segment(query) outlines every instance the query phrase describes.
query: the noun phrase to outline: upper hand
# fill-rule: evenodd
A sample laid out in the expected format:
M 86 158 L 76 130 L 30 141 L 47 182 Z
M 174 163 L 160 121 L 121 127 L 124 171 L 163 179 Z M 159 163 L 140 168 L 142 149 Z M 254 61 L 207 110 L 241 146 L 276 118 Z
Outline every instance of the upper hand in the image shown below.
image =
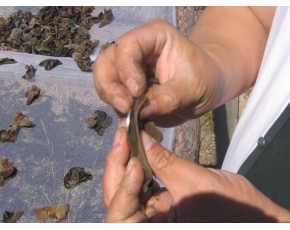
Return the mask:
M 94 64 L 94 74 L 95 86 L 100 97 L 106 102 L 112 106 L 121 113 L 126 114 L 132 105 L 133 98 L 141 95 L 147 93 L 148 102 L 142 111 L 142 116 L 147 117 L 153 117 L 158 125 L 167 126 L 173 126 L 193 117 L 197 116 L 205 112 L 215 104 L 214 100 L 215 86 L 220 74 L 219 70 L 210 58 L 197 46 L 188 39 L 183 36 L 177 29 L 167 22 L 162 20 L 153 20 L 129 32 L 122 36 L 111 46 L 104 51 L 96 60 Z M 158 76 L 160 85 L 149 86 L 147 83 L 148 78 Z

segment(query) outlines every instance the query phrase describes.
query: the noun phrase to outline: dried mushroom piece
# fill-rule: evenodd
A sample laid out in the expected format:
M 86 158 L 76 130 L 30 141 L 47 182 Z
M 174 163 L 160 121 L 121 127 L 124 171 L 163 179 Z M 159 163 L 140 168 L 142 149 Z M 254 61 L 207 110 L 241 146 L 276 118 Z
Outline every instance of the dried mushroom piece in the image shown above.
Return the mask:
M 35 85 L 32 85 L 32 87 L 28 89 L 29 90 L 25 93 L 25 97 L 27 98 L 26 104 L 29 105 L 33 103 L 33 101 L 39 97 L 41 89 Z
M 106 49 L 110 46 L 116 43 L 114 42 L 116 41 L 111 41 L 113 42 L 107 42 L 101 46 L 99 52 L 100 54 Z
M 110 23 L 113 19 L 113 13 L 111 9 L 100 13 L 96 18 L 92 14 L 95 8 L 92 6 L 48 6 L 40 9 L 38 13 L 34 14 L 27 12 L 18 11 L 12 14 L 6 19 L 0 17 L 0 50 L 7 51 L 15 51 L 57 57 L 72 57 L 73 53 L 81 53 L 83 60 L 78 60 L 77 64 L 82 71 L 92 71 L 89 61 L 85 61 L 90 54 L 92 54 L 98 43 L 90 40 L 90 35 L 89 31 L 96 23 L 100 23 L 100 28 Z
M 36 69 L 35 69 L 33 65 L 26 65 L 25 67 L 27 70 L 25 74 L 25 75 L 22 76 L 22 78 L 28 80 L 35 76 Z
M 53 205 L 35 209 L 34 210 L 36 217 L 39 222 L 43 222 L 48 219 L 50 218 L 54 218 L 54 221 L 58 223 L 67 218 L 68 213 L 69 209 L 69 205 L 67 204 L 62 204 L 60 205 Z
M 103 27 L 109 24 L 113 21 L 113 14 L 111 9 L 107 10 L 105 8 L 104 12 L 101 12 L 98 16 L 97 21 L 99 21 L 99 28 Z
M 12 64 L 17 63 L 14 59 L 6 58 L 1 58 L 0 61 L 0 65 L 7 64 Z
M 0 158 L 0 187 L 1 187 L 5 184 L 5 180 L 9 178 L 9 177 L 13 177 L 16 174 L 17 170 L 9 160 L 10 159 L 4 158 Z
M 16 135 L 17 137 L 16 130 L 15 131 L 11 131 L 10 129 L 6 130 L 0 130 L 0 141 L 1 143 L 6 142 L 15 142 L 16 140 Z M 18 127 L 13 126 L 13 130 Z
M 46 71 L 47 70 L 50 70 L 56 67 L 57 66 L 62 64 L 62 62 L 57 59 L 46 59 L 39 63 L 39 65 L 44 67 Z
M 75 187 L 81 183 L 86 181 L 94 179 L 93 178 L 93 177 L 90 173 L 86 172 L 85 172 L 84 168 L 78 167 L 74 167 L 69 170 L 69 172 L 65 175 L 64 180 L 64 185 L 67 189 L 71 189 Z
M 15 142 L 16 140 L 16 138 L 19 132 L 21 127 L 32 127 L 35 125 L 21 112 L 17 111 L 15 116 L 12 122 L 7 130 L 0 130 L 0 142 Z
M 79 68 L 84 72 L 91 72 L 92 70 L 92 66 L 93 62 L 89 59 L 91 58 L 82 58 L 76 61 L 76 62 Z
M 107 128 L 111 125 L 112 121 L 112 118 L 109 117 L 105 111 L 100 110 L 96 110 L 95 113 L 86 118 L 85 122 L 86 122 L 87 127 L 91 129 L 95 129 L 97 133 L 101 136 L 103 136 L 106 128 Z
M 17 125 L 19 127 L 33 127 L 34 125 L 22 112 L 18 111 L 17 111 L 12 123 L 12 126 Z
M 5 211 L 3 214 L 3 218 L 2 223 L 15 223 L 22 217 L 23 213 L 23 212 L 20 211 L 10 212 L 6 210 Z

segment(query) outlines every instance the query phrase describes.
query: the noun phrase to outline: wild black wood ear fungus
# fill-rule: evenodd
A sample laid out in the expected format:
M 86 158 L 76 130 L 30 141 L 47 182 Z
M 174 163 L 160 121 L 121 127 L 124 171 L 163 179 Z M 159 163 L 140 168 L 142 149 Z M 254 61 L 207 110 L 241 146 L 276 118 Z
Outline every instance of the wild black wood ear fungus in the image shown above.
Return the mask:
M 54 221 L 58 223 L 67 218 L 67 217 L 69 210 L 69 205 L 67 204 L 62 204 L 60 205 L 53 205 L 35 209 L 34 210 L 36 217 L 39 222 L 43 222 L 48 219 L 50 218 L 54 218 Z
M 15 223 L 22 217 L 23 213 L 23 212 L 20 211 L 10 212 L 6 210 L 3 214 L 3 218 L 2 223 Z
M 92 63 L 89 56 L 94 52 L 99 43 L 99 40 L 90 40 L 90 35 L 89 31 L 94 25 L 99 23 L 99 27 L 103 27 L 111 23 L 114 18 L 113 13 L 111 9 L 105 9 L 96 16 L 91 14 L 96 7 L 90 6 L 47 6 L 40 9 L 38 13 L 34 14 L 27 12 L 18 11 L 12 14 L 6 19 L 0 17 L 0 49 L 6 51 L 12 51 L 30 53 L 40 55 L 59 57 L 73 57 L 75 52 L 81 54 L 75 61 L 81 71 L 88 72 L 92 72 Z M 29 70 L 22 78 L 29 79 L 33 76 L 33 71 Z M 56 66 L 57 63 L 49 63 L 45 65 L 45 69 L 49 70 Z M 2 60 L 3 64 L 12 64 L 13 60 Z
M 13 177 L 16 174 L 17 170 L 9 160 L 10 159 L 4 158 L 0 158 L 0 187 L 1 187 L 5 184 L 5 180 L 9 178 L 9 177 Z
M 36 100 L 40 95 L 41 89 L 37 86 L 36 85 L 32 85 L 32 87 L 28 88 L 27 93 L 26 91 L 25 96 L 27 99 L 26 104 L 29 105 L 33 103 L 35 99 Z
M 106 128 L 107 128 L 111 125 L 112 121 L 112 118 L 108 116 L 106 112 L 101 110 L 96 110 L 94 113 L 86 118 L 85 122 L 88 128 L 96 130 L 97 133 L 101 136 L 103 136 Z
M 56 67 L 57 66 L 62 64 L 62 62 L 60 60 L 56 59 L 48 59 L 41 61 L 39 64 L 39 66 L 43 66 L 45 69 L 46 70 L 50 70 Z
M 67 174 L 65 175 L 64 180 L 64 185 L 67 189 L 71 189 L 75 187 L 81 183 L 86 181 L 94 179 L 93 178 L 93 176 L 89 173 L 84 171 L 84 168 L 78 167 L 73 167 L 75 168 L 71 168 Z

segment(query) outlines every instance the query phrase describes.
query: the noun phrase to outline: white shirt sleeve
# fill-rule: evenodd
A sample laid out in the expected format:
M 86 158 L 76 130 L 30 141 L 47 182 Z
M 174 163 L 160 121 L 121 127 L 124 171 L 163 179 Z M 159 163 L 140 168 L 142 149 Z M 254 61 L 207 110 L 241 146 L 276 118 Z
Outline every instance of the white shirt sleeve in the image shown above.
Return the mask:
M 277 7 L 269 37 L 261 66 L 256 82 L 248 102 L 234 133 L 221 169 L 237 172 L 241 166 L 257 145 L 259 137 L 263 137 L 286 107 L 290 101 L 290 7 Z

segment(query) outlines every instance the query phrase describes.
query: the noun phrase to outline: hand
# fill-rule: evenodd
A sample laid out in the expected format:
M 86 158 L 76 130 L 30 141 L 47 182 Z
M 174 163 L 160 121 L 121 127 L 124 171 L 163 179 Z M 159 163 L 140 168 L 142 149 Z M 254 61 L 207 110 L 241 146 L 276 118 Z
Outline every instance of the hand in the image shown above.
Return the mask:
M 104 204 L 109 209 L 105 218 L 105 222 L 148 222 L 151 217 L 151 221 L 162 222 L 166 221 L 167 216 L 161 212 L 165 212 L 169 209 L 171 202 L 171 195 L 163 189 L 158 190 L 153 195 L 149 193 L 140 195 L 140 193 L 144 178 L 144 174 L 140 161 L 133 157 L 129 162 L 129 152 L 125 127 L 123 122 L 116 134 L 112 147 L 107 156 L 103 178 L 103 196 Z M 158 209 L 159 213 L 154 219 L 155 212 L 148 204 L 146 208 L 143 204 L 149 199 L 144 196 L 150 196 L 150 202 L 154 202 L 155 199 L 159 199 L 163 202 L 159 202 L 154 207 Z M 124 194 L 127 197 L 123 197 Z
M 190 118 L 197 117 L 211 109 L 220 105 L 239 95 L 254 84 L 257 76 L 275 11 L 275 7 L 207 7 L 204 13 L 193 28 L 189 38 L 184 37 L 177 29 L 167 22 L 162 20 L 153 20 L 125 34 L 118 39 L 115 44 L 106 49 L 95 61 L 93 70 L 96 90 L 101 98 L 121 113 L 126 114 L 131 107 L 134 97 L 147 93 L 148 102 L 141 113 L 142 117 L 151 117 L 160 126 L 173 126 L 181 123 Z M 150 86 L 146 83 L 151 77 L 158 77 L 160 85 Z
M 197 46 L 188 39 L 183 36 L 177 29 L 167 22 L 162 20 L 153 20 L 127 33 L 118 39 L 115 44 L 106 49 L 96 60 L 94 64 L 94 74 L 95 86 L 100 97 L 106 102 L 112 106 L 121 113 L 126 114 L 131 106 L 134 98 L 147 92 L 148 102 L 142 112 L 142 116 L 147 117 L 149 116 L 154 118 L 158 125 L 165 126 L 174 126 L 188 119 L 201 114 L 205 112 L 215 104 L 215 82 L 219 82 L 220 72 L 214 62 Z M 146 82 L 149 77 L 158 77 L 160 85 L 149 86 Z
M 252 186 L 250 182 L 243 177 L 232 173 L 220 170 L 207 169 L 195 164 L 189 162 L 177 156 L 164 148 L 145 133 L 141 133 L 148 160 L 156 177 L 160 179 L 166 188 L 156 189 L 145 198 L 143 193 L 140 196 L 144 175 L 140 162 L 134 157 L 129 162 L 129 155 L 125 129 L 121 126 L 115 139 L 114 144 L 108 155 L 105 167 L 103 189 L 104 187 L 104 200 L 105 204 L 108 209 L 105 219 L 106 222 L 263 222 L 290 221 L 290 212 L 284 209 L 275 204 Z

